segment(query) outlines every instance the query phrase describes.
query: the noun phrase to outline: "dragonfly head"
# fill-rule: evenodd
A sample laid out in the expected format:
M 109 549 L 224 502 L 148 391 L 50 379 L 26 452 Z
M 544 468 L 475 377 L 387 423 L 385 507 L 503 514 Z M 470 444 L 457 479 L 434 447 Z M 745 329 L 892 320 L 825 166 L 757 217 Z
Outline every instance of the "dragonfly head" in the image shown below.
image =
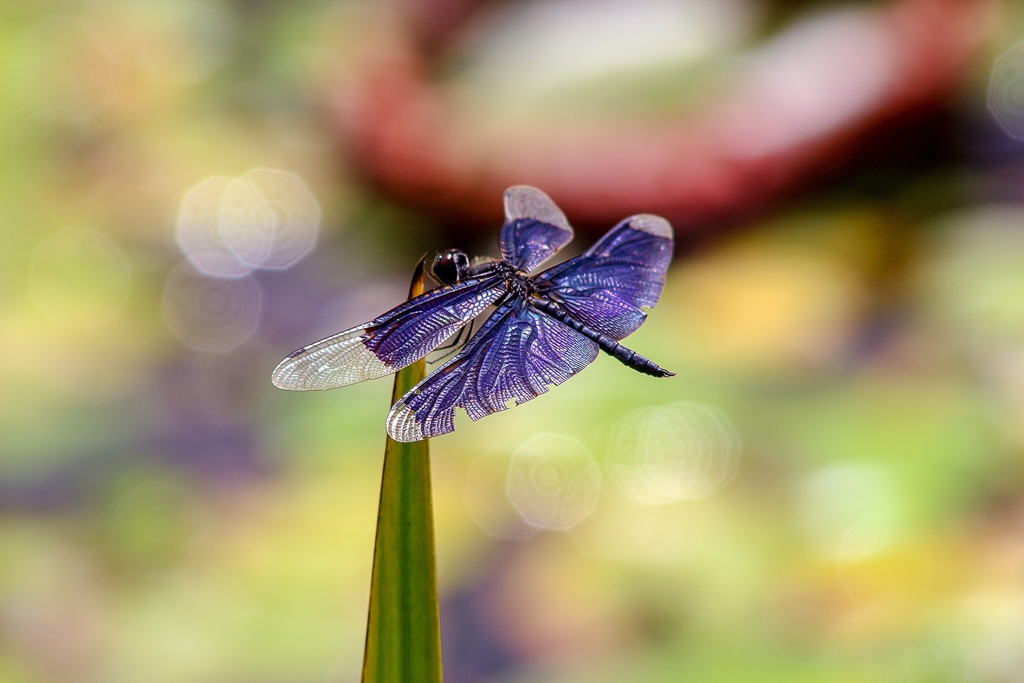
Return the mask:
M 469 259 L 465 253 L 456 249 L 452 249 L 438 255 L 434 261 L 432 268 L 433 273 L 436 279 L 443 284 L 448 285 L 453 284 L 465 277 L 469 267 Z

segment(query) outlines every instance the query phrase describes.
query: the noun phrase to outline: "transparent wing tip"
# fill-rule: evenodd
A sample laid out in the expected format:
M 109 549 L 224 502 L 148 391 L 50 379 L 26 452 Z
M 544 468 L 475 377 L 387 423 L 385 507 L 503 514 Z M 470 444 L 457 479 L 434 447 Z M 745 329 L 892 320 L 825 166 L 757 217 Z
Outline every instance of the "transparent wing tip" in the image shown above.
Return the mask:
M 396 441 L 405 443 L 419 441 L 425 438 L 421 427 L 418 422 L 412 409 L 406 404 L 399 402 L 392 409 L 387 418 L 386 426 L 389 436 Z
M 385 376 L 399 369 L 390 365 L 378 358 L 374 352 L 363 343 L 361 335 L 368 325 L 363 325 L 340 333 L 294 351 L 278 364 L 271 375 L 272 382 L 277 388 L 293 391 L 313 391 L 333 389 Z
M 272 374 L 271 379 L 274 386 L 283 390 L 290 390 L 294 391 L 303 389 L 302 383 L 294 372 L 292 359 L 306 349 L 300 349 L 289 356 L 276 366 Z
M 524 185 L 517 185 L 506 189 L 504 196 L 504 207 L 507 220 L 530 218 L 561 228 L 571 233 L 572 229 L 566 216 L 548 195 L 535 187 Z
M 638 214 L 628 219 L 630 225 L 636 229 L 643 231 L 655 236 L 671 240 L 673 239 L 673 229 L 670 223 L 666 219 L 656 215 L 650 214 Z

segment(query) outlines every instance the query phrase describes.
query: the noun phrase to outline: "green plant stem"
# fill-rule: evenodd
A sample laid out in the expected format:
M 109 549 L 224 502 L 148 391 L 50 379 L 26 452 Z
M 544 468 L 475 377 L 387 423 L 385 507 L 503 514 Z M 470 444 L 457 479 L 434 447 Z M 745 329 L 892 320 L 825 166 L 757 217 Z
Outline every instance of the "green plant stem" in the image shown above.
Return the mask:
M 367 630 L 362 675 L 362 683 L 438 683 L 442 680 L 439 619 L 428 440 L 399 444 L 388 437 L 386 442 L 374 553 Z M 425 362 L 421 360 L 395 374 L 392 404 L 425 377 Z M 420 261 L 410 288 L 410 298 L 423 292 L 423 260 Z

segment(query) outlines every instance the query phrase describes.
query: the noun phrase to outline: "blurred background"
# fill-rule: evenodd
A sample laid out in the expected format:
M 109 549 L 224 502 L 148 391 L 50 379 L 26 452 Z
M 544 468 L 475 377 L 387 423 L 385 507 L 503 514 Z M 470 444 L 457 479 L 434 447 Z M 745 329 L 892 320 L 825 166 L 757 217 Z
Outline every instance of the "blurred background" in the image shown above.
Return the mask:
M 474 424 L 460 414 L 458 431 L 432 443 L 445 679 L 451 683 L 543 681 L 1024 681 L 1024 43 L 1024 5 L 1012 0 L 520 0 L 293 0 L 5 0 L 0 3 L 0 681 L 12 683 L 348 683 L 359 678 L 390 380 L 308 395 L 273 390 L 269 372 L 292 349 L 374 317 L 402 300 L 418 257 L 449 248 L 494 255 L 504 187 L 529 182 L 551 194 L 577 228 L 576 253 L 630 212 L 660 212 L 676 224 L 677 252 L 660 305 L 628 344 L 678 375 L 658 382 L 603 356 L 577 378 L 525 405 Z

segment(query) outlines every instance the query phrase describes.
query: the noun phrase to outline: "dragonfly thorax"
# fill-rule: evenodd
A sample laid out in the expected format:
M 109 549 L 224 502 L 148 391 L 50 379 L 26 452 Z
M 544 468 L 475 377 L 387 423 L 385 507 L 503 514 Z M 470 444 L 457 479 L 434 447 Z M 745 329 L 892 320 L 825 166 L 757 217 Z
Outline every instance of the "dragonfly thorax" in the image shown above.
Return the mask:
M 533 280 L 529 275 L 519 270 L 511 263 L 503 259 L 494 262 L 493 266 L 496 273 L 505 280 L 507 291 L 509 296 L 516 297 L 525 300 L 535 291 Z

